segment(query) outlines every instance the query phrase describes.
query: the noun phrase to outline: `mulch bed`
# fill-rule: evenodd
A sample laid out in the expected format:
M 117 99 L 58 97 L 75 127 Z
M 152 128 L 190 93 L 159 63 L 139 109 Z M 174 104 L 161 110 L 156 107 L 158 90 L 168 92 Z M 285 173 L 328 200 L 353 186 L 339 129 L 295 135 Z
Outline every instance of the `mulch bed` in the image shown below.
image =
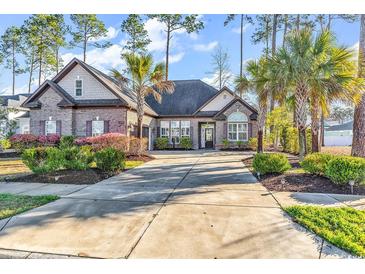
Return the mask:
M 46 174 L 32 174 L 16 176 L 12 176 L 4 179 L 4 181 L 11 182 L 39 183 L 64 184 L 72 184 L 76 185 L 85 184 L 94 184 L 99 182 L 103 180 L 116 175 L 116 174 L 107 173 L 95 168 L 90 168 L 92 169 L 77 171 L 79 170 L 61 170 L 53 172 Z M 137 156 L 132 156 L 127 156 L 127 160 L 134 161 L 141 161 L 146 162 L 150 161 L 155 158 L 147 155 Z
M 343 186 L 337 185 L 333 183 L 327 178 L 321 176 L 304 173 L 289 173 L 285 174 L 269 174 L 260 176 L 258 179 L 267 189 L 271 191 L 294 192 L 324 193 L 343 194 L 351 194 L 350 186 L 347 185 Z M 298 157 L 293 155 L 288 154 L 288 158 L 291 165 L 292 165 L 293 169 L 300 168 Z M 365 186 L 354 186 L 354 194 L 359 195 L 365 195 Z M 241 161 L 253 172 L 252 164 L 253 160 L 253 157 L 245 159 Z M 253 173 L 256 177 L 258 176 L 254 173 Z

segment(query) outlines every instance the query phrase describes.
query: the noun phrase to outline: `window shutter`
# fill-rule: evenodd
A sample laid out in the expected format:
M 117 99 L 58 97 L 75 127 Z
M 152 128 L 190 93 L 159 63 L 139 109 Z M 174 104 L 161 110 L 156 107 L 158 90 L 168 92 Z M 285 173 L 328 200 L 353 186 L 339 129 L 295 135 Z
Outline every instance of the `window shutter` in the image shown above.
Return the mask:
M 252 136 L 252 123 L 248 123 L 248 138 L 251 138 Z
M 61 136 L 62 130 L 62 122 L 61 120 L 57 120 L 56 123 L 56 134 L 60 136 Z
M 45 135 L 45 120 L 41 120 L 40 123 L 40 131 L 41 135 Z
M 190 126 L 190 138 L 193 139 L 193 126 Z
M 223 132 L 224 138 L 228 138 L 227 134 L 228 130 L 227 131 L 228 124 L 225 122 L 224 121 L 223 128 Z
M 109 133 L 109 127 L 110 121 L 109 120 L 105 120 L 104 123 L 104 133 Z
M 157 127 L 157 138 L 160 137 L 160 127 Z
M 92 121 L 86 121 L 86 136 L 91 136 L 92 134 Z

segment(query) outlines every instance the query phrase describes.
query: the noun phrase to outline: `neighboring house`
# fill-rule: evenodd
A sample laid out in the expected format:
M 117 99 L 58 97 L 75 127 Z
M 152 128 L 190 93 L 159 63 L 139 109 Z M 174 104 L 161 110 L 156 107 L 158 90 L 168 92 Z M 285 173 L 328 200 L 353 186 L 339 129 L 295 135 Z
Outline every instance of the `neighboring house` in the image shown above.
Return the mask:
M 52 134 L 84 136 L 92 136 L 110 132 L 118 132 L 129 136 L 136 134 L 137 118 L 135 93 L 123 87 L 123 89 L 117 81 L 89 65 L 75 58 L 68 64 L 51 80 L 46 81 L 23 103 L 24 107 L 30 108 L 30 131 L 34 134 Z M 163 94 L 161 105 L 151 96 L 146 98 L 145 113 L 143 121 L 143 135 L 149 139 L 150 149 L 156 137 L 167 137 L 173 146 L 179 147 L 181 137 L 187 136 L 192 139 L 194 149 L 201 148 L 216 148 L 221 146 L 224 139 L 228 139 L 232 142 L 245 141 L 257 135 L 257 111 L 245 101 L 238 97 L 226 87 L 219 91 L 199 80 L 180 80 L 175 82 L 175 90 L 173 94 Z
M 325 146 L 351 146 L 352 144 L 353 132 L 353 121 L 352 121 L 341 124 L 331 126 L 325 129 L 324 138 L 324 142 Z
M 12 120 L 16 121 L 16 126 L 15 133 L 25 134 L 30 132 L 30 126 L 29 109 L 21 106 L 23 103 L 31 94 L 17 94 L 15 95 L 6 95 L 0 96 L 0 107 L 3 108 L 7 108 L 9 111 L 8 116 L 9 114 L 9 119 Z

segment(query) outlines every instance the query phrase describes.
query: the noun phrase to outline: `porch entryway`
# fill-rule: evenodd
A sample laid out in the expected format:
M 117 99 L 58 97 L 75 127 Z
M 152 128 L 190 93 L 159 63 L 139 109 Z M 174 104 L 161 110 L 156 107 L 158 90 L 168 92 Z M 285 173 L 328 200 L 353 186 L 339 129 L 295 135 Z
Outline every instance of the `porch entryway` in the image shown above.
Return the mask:
M 212 149 L 214 148 L 215 144 L 215 123 L 213 122 L 199 122 L 199 140 L 200 140 L 199 144 L 199 148 Z

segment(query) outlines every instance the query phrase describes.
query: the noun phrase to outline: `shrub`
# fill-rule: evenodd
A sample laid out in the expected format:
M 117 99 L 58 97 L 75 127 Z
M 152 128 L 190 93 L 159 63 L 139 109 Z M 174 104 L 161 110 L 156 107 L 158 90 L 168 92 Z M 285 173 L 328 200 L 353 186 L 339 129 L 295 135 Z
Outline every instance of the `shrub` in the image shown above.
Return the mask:
M 252 150 L 256 151 L 257 149 L 258 143 L 258 139 L 256 138 L 249 138 L 248 143 L 249 148 Z
M 306 156 L 302 162 L 300 164 L 303 169 L 308 172 L 312 174 L 320 175 L 324 175 L 326 171 L 328 164 L 330 160 L 334 159 L 335 156 L 331 155 L 332 154 L 318 153 L 314 153 Z
M 187 150 L 192 149 L 192 141 L 190 137 L 182 137 L 181 140 L 180 144 L 182 148 L 183 148 Z
M 89 166 L 90 164 L 93 160 L 93 154 L 92 147 L 90 146 L 73 146 L 69 147 L 65 147 L 62 151 L 64 160 L 63 164 L 66 169 L 77 170 L 85 170 L 90 167 Z
M 222 141 L 223 147 L 224 149 L 228 149 L 230 145 L 230 143 L 228 139 L 223 139 Z
M 74 144 L 78 146 L 91 145 L 90 138 L 88 137 L 78 137 L 80 138 L 76 138 L 74 141 Z
M 31 170 L 35 173 L 46 173 L 58 170 L 58 169 L 62 168 L 63 164 L 63 155 L 61 151 L 57 148 L 51 147 L 39 147 L 35 148 L 25 149 L 22 154 L 22 159 L 24 164 Z
M 253 167 L 256 173 L 258 172 L 263 175 L 269 173 L 283 173 L 291 168 L 291 167 L 287 158 L 284 154 L 276 153 L 257 153 L 254 157 L 253 163 Z
M 56 134 L 52 134 L 48 135 L 42 135 L 38 136 L 37 140 L 39 144 L 43 146 L 46 145 L 54 145 L 58 144 L 60 140 L 60 136 Z
M 75 138 L 74 136 L 62 136 L 60 139 L 59 148 L 62 149 L 69 148 L 73 146 L 74 146 Z
M 330 180 L 336 184 L 346 184 L 350 181 L 353 180 L 358 183 L 363 183 L 365 178 L 365 158 L 346 156 L 338 156 L 329 161 L 326 169 L 325 174 Z
M 237 141 L 236 143 L 239 149 L 240 148 L 241 150 L 241 147 L 242 149 L 245 143 L 242 141 Z
M 109 133 L 98 136 L 86 138 L 86 142 L 90 143 L 95 151 L 103 150 L 103 149 L 111 147 L 112 148 L 125 152 L 129 150 L 129 141 L 130 141 L 129 137 L 119 133 Z
M 25 149 L 34 147 L 38 146 L 38 137 L 32 134 L 14 134 L 10 139 L 11 145 L 19 152 L 21 152 Z
M 0 140 L 0 145 L 3 150 L 10 149 L 11 147 L 11 143 L 9 139 L 4 139 Z
M 117 172 L 123 170 L 123 169 L 125 165 L 125 153 L 119 150 L 109 147 L 111 148 L 106 148 L 96 152 L 95 155 L 95 160 L 97 168 L 107 172 Z
M 291 127 L 284 127 L 281 132 L 280 140 L 283 150 L 283 151 L 295 154 L 298 154 L 299 152 L 298 132 L 297 128 Z
M 164 137 L 159 137 L 155 139 L 155 147 L 158 149 L 163 150 L 168 148 L 169 142 L 168 138 Z
M 148 139 L 146 138 L 142 138 L 142 140 L 136 137 L 130 137 L 129 144 L 128 154 L 131 155 L 141 155 L 145 153 L 147 149 L 148 143 Z

